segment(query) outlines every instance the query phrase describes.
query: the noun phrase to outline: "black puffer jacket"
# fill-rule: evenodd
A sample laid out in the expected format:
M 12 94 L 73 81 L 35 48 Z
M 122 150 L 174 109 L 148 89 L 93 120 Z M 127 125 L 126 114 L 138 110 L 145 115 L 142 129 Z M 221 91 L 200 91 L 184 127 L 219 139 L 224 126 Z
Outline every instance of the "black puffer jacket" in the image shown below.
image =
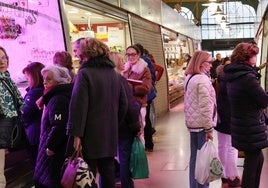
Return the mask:
M 45 106 L 42 118 L 41 126 L 41 130 L 40 141 L 37 160 L 34 175 L 34 179 L 37 183 L 50 188 L 56 188 L 60 187 L 60 174 L 61 168 L 65 159 L 65 151 L 67 143 L 66 126 L 68 118 L 68 111 L 70 99 L 71 98 L 72 86 L 71 84 L 64 84 L 56 86 L 43 96 L 43 101 Z M 48 148 L 56 153 L 52 156 L 47 156 L 46 152 L 47 147 Z
M 38 109 L 37 105 L 36 104 L 37 99 L 38 99 L 42 96 L 44 88 L 43 85 L 42 86 L 31 89 L 27 88 L 27 92 L 24 98 L 25 105 L 23 106 L 22 111 L 22 116 L 23 124 L 26 129 L 27 135 L 31 146 L 32 145 L 39 145 L 40 129 L 41 120 L 42 114 L 42 110 Z
M 227 83 L 225 77 L 224 78 L 224 73 L 223 71 L 224 65 L 219 65 L 217 71 L 218 69 L 219 73 L 217 79 L 219 87 L 218 91 L 217 100 L 217 105 L 218 119 L 217 124 L 215 128 L 216 131 L 226 134 L 231 134 L 230 125 L 230 119 L 231 113 L 230 104 L 228 98 L 226 84 Z
M 259 84 L 258 74 L 254 68 L 248 65 L 240 63 L 236 63 L 232 62 L 232 63 L 224 67 L 225 77 L 227 81 L 227 89 L 228 97 L 231 107 L 231 127 L 232 145 L 239 150 L 246 151 L 250 151 L 259 150 L 268 146 L 267 133 L 266 129 L 265 118 L 263 109 L 268 106 L 268 95 Z

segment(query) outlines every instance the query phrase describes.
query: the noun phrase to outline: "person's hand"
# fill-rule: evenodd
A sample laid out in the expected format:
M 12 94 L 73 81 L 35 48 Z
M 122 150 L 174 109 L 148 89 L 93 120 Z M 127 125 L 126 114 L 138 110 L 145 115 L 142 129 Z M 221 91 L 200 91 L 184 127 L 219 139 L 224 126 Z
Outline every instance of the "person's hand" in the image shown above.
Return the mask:
M 81 144 L 81 140 L 80 137 L 74 136 L 74 142 L 73 146 L 76 151 L 83 149 L 82 148 Z
M 212 131 L 210 132 L 206 132 L 206 141 L 210 140 L 209 139 L 213 141 L 213 132 Z
M 51 156 L 55 154 L 53 151 L 47 148 L 46 150 L 46 154 L 49 156 Z

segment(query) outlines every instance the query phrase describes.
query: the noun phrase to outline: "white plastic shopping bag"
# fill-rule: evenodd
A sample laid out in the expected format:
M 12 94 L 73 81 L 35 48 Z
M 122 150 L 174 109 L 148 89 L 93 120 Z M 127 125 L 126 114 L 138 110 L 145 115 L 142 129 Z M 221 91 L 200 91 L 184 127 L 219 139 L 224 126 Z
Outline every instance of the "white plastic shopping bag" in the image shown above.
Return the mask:
M 204 184 L 220 178 L 223 176 L 223 170 L 222 165 L 218 157 L 218 154 L 215 146 L 211 140 L 209 140 L 203 145 L 201 149 L 197 151 L 196 161 L 195 172 L 195 178 L 197 182 L 203 185 Z

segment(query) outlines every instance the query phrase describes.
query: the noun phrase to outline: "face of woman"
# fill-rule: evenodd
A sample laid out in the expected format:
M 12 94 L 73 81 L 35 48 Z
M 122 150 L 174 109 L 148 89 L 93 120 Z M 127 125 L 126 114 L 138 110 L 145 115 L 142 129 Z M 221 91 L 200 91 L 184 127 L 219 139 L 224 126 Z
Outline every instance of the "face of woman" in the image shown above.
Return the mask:
M 258 56 L 254 56 L 250 58 L 249 61 L 249 65 L 253 67 L 256 65 L 257 57 Z
M 126 54 L 128 61 L 132 64 L 136 64 L 139 59 L 139 55 L 141 55 L 133 48 L 129 48 L 128 50 L 127 48 Z
M 28 85 L 31 86 L 33 85 L 33 80 L 31 75 L 26 72 L 25 71 L 25 75 L 28 82 Z
M 117 68 L 122 71 L 123 69 L 124 71 L 124 63 L 125 65 L 123 58 L 119 58 L 118 64 Z
M 8 65 L 8 58 L 2 50 L 0 50 L 0 72 L 4 72 L 7 71 Z
M 201 66 L 201 69 L 208 73 L 209 73 L 212 66 L 211 61 L 204 61 Z
M 54 78 L 52 72 L 48 71 L 47 71 L 45 72 L 44 72 L 43 76 L 44 82 L 43 82 L 45 89 L 58 85 L 58 83 Z

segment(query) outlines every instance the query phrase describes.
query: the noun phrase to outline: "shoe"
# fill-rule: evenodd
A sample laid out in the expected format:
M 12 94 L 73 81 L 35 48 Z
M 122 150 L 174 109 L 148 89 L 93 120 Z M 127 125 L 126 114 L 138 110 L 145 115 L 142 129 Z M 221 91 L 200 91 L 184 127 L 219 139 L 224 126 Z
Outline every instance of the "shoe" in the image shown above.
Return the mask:
M 233 180 L 228 179 L 228 183 L 229 187 L 241 187 L 241 180 L 237 177 Z

